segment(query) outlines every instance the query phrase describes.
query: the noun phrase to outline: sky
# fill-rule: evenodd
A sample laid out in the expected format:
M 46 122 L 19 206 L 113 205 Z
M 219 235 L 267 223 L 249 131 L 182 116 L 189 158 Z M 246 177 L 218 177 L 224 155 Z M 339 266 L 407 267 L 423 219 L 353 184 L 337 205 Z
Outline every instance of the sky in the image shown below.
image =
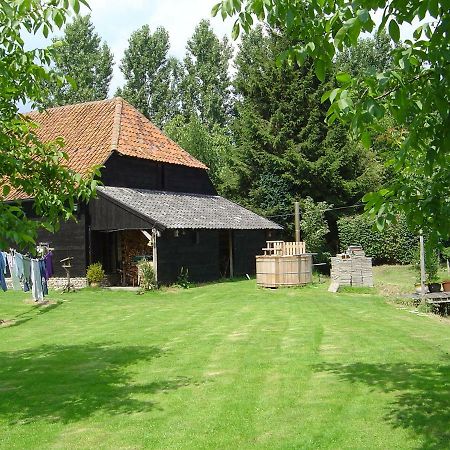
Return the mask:
M 81 14 L 90 13 L 96 31 L 104 41 L 106 41 L 114 55 L 114 63 L 113 76 L 110 88 L 110 95 L 114 94 L 116 88 L 123 85 L 123 78 L 120 68 L 120 61 L 127 46 L 131 33 L 147 23 L 153 31 L 159 26 L 165 27 L 169 33 L 171 46 L 169 54 L 183 60 L 187 41 L 192 35 L 197 24 L 204 18 L 209 19 L 216 34 L 221 38 L 225 35 L 230 37 L 233 21 L 232 19 L 222 20 L 220 13 L 216 18 L 211 17 L 211 9 L 218 0 L 88 0 L 92 11 L 82 7 Z M 27 39 L 27 46 L 40 47 L 45 46 L 46 40 L 40 36 L 32 36 Z M 412 35 L 413 26 L 401 26 L 402 39 L 406 39 Z M 378 23 L 381 19 L 381 14 L 376 14 L 375 19 Z M 64 32 L 60 30 L 54 34 L 60 37 Z M 47 41 L 50 42 L 51 35 Z
M 109 46 L 114 56 L 115 63 L 110 91 L 113 95 L 117 87 L 123 85 L 123 77 L 119 67 L 124 51 L 128 45 L 128 40 L 132 32 L 146 24 L 148 24 L 153 32 L 159 25 L 165 27 L 169 33 L 171 46 L 169 54 L 183 60 L 187 41 L 192 35 L 197 24 L 204 18 L 209 19 L 215 32 L 220 38 L 226 35 L 230 38 L 232 23 L 230 18 L 224 22 L 221 17 L 211 17 L 211 9 L 218 0 L 88 0 L 91 9 L 90 14 L 97 33 Z M 27 44 L 32 47 L 45 45 L 46 40 L 42 37 L 32 37 L 27 40 Z M 82 7 L 80 14 L 90 13 L 88 9 Z M 63 30 L 59 30 L 54 35 L 61 36 Z

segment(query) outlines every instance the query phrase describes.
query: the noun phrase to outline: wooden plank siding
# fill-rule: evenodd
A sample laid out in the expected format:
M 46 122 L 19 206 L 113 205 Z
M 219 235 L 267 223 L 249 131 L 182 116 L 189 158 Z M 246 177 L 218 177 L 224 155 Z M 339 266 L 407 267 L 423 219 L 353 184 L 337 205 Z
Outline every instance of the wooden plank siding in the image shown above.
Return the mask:
M 179 230 L 179 237 L 175 237 L 175 230 L 165 230 L 157 240 L 158 270 L 159 283 L 170 284 L 176 282 L 182 267 L 189 270 L 189 280 L 197 282 L 216 280 L 220 278 L 219 259 L 219 230 L 198 230 L 198 241 L 195 230 Z
M 243 276 L 246 274 L 255 275 L 256 271 L 256 264 L 255 259 L 256 255 L 262 254 L 262 249 L 265 245 L 266 241 L 266 230 L 234 230 L 233 232 L 234 276 Z
M 90 219 L 90 229 L 93 231 L 109 231 L 129 229 L 151 229 L 154 225 L 146 220 L 135 215 L 124 206 L 114 204 L 113 202 L 99 195 L 97 199 L 91 200 L 89 205 Z
M 77 223 L 73 220 L 62 222 L 59 230 L 55 233 L 51 233 L 45 230 L 38 230 L 37 243 L 42 242 L 47 242 L 54 248 L 53 255 L 55 274 L 56 277 L 62 277 L 66 275 L 65 271 L 61 266 L 60 260 L 69 257 L 73 257 L 72 263 L 71 276 L 76 277 L 83 277 L 86 275 L 87 259 L 87 238 L 86 215 L 83 207 L 83 211 L 77 216 Z
M 209 178 L 206 170 L 194 168 L 173 164 L 163 164 L 153 161 L 123 156 L 113 152 L 110 158 L 106 161 L 105 166 L 102 170 L 102 181 L 105 186 L 125 187 L 139 189 L 162 190 L 177 192 L 197 193 L 214 195 L 217 193 L 212 183 Z

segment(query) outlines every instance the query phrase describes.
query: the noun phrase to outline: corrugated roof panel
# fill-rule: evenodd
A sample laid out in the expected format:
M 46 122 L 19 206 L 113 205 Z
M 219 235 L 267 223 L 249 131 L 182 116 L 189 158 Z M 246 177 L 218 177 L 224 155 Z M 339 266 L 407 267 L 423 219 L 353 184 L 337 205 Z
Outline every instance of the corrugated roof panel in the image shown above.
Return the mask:
M 121 204 L 134 211 L 141 216 L 145 217 L 151 221 L 169 229 L 264 229 L 283 229 L 278 224 L 254 213 L 243 207 L 220 196 L 147 190 L 108 186 L 98 188 L 99 193 L 117 204 Z

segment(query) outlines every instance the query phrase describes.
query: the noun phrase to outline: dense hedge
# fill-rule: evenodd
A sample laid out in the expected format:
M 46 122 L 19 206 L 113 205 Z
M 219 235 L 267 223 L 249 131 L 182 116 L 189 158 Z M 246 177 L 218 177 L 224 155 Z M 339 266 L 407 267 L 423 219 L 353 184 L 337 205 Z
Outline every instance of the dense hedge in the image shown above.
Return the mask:
M 402 264 L 407 264 L 412 263 L 417 259 L 418 243 L 418 238 L 410 232 L 403 217 L 399 216 L 397 222 L 388 226 L 381 232 L 374 229 L 373 222 L 363 215 L 356 215 L 358 216 L 343 217 L 338 220 L 338 228 L 340 245 L 341 251 L 345 250 L 350 244 L 360 244 L 367 255 L 372 257 L 375 263 L 379 264 L 386 263 L 393 264 L 397 263 Z

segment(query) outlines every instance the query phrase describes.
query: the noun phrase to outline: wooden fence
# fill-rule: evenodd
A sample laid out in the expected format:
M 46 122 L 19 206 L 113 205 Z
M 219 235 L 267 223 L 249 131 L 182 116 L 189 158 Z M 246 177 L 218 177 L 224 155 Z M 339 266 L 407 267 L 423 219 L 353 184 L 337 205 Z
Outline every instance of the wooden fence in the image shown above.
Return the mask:
M 305 248 L 305 242 L 296 242 L 274 241 L 267 241 L 266 246 L 263 250 L 264 250 L 264 255 L 287 256 L 297 256 L 306 253 Z

